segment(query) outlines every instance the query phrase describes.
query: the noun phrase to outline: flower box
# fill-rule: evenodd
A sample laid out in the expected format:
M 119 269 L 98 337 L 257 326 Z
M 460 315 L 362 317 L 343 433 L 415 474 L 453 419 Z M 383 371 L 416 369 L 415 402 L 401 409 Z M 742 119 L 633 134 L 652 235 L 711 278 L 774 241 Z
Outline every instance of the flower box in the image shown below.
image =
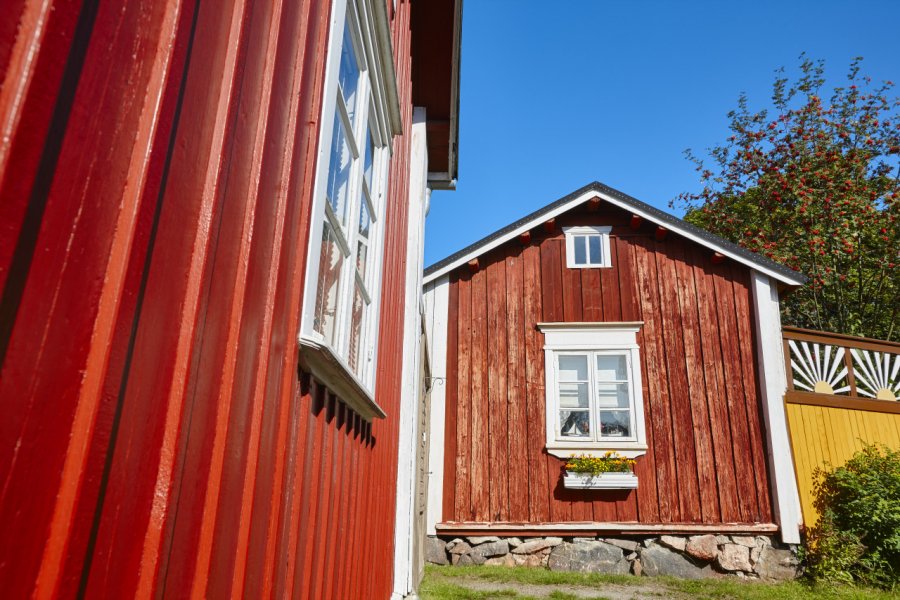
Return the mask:
M 638 486 L 638 477 L 632 472 L 606 472 L 594 474 L 567 471 L 563 479 L 565 488 L 572 489 L 636 489 Z

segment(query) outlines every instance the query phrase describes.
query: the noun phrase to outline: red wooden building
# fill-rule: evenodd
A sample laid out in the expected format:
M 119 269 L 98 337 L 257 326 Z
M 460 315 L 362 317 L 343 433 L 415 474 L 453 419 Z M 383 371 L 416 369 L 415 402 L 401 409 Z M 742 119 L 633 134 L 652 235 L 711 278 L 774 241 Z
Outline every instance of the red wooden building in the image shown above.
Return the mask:
M 452 188 L 455 182 L 461 0 L 110 0 L 11 0 L 0 19 L 0 401 L 0 587 L 5 598 L 259 597 L 378 598 L 407 594 L 416 584 L 416 547 L 394 529 L 415 512 L 413 465 L 397 462 L 401 446 L 416 438 L 423 359 L 418 351 L 423 227 L 430 187 Z
M 785 543 L 797 543 L 800 516 L 782 400 L 785 382 L 777 291 L 803 283 L 804 277 L 600 183 L 592 183 L 425 269 L 433 374 L 446 383 L 433 389 L 429 527 L 437 535 L 572 536 L 726 533 L 770 536 L 778 532 Z M 574 454 L 602 455 L 609 450 L 635 459 L 636 482 L 585 490 L 564 474 L 565 459 Z

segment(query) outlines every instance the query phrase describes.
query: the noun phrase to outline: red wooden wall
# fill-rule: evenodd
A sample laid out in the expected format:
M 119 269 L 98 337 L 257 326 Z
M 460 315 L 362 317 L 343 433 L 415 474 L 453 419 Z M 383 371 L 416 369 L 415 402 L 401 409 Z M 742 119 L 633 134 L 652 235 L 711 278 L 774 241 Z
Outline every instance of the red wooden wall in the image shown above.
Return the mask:
M 0 128 L 0 395 L 4 408 L 0 426 L 0 587 L 5 597 L 148 597 L 152 596 L 386 598 L 391 592 L 393 522 L 408 193 L 408 138 L 395 137 L 388 208 L 377 399 L 390 418 L 368 425 L 307 375 L 297 373 L 297 345 L 316 147 L 319 131 L 330 0 L 172 0 L 62 1 L 11 0 L 0 23 Z M 410 130 L 410 3 L 388 1 L 405 132 Z
M 513 240 L 479 258 L 480 268 L 473 274 L 467 265 L 451 273 L 448 324 L 446 450 L 443 517 L 444 521 L 541 522 L 581 521 L 659 523 L 771 523 L 772 515 L 757 385 L 749 269 L 735 264 L 712 264 L 711 251 L 671 234 L 662 242 L 655 241 L 651 225 L 632 231 L 628 214 L 607 205 L 594 213 L 585 207 L 558 218 L 556 233 L 542 234 L 537 228 L 529 245 Z M 563 460 L 546 454 L 544 340 L 537 322 L 644 321 L 639 337 L 648 450 L 635 465 L 640 485 L 634 492 L 567 490 L 562 485 Z M 612 269 L 566 269 L 565 242 L 559 227 L 577 224 L 613 225 L 611 240 Z

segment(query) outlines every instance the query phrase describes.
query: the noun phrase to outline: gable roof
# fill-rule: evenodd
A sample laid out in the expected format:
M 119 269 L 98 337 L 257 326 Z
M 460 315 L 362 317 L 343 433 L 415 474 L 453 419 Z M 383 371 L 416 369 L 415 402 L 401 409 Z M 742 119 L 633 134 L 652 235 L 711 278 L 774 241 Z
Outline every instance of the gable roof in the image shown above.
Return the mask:
M 772 260 L 730 242 L 722 238 L 606 185 L 595 181 L 522 218 L 426 268 L 424 272 L 424 283 L 430 282 L 475 258 L 533 228 L 580 205 L 588 200 L 596 197 L 702 245 L 787 285 L 796 286 L 804 284 L 807 280 L 804 275 Z

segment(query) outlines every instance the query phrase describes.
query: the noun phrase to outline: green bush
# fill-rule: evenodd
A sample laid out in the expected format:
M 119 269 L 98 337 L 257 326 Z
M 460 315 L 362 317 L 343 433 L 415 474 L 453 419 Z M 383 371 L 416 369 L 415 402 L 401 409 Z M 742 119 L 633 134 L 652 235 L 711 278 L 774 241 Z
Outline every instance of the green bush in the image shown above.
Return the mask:
M 814 504 L 820 515 L 819 523 L 809 531 L 806 542 L 805 558 L 808 575 L 816 580 L 849 583 L 857 582 L 892 589 L 900 586 L 900 452 L 883 446 L 867 445 L 842 466 L 832 469 L 817 469 L 815 473 Z

